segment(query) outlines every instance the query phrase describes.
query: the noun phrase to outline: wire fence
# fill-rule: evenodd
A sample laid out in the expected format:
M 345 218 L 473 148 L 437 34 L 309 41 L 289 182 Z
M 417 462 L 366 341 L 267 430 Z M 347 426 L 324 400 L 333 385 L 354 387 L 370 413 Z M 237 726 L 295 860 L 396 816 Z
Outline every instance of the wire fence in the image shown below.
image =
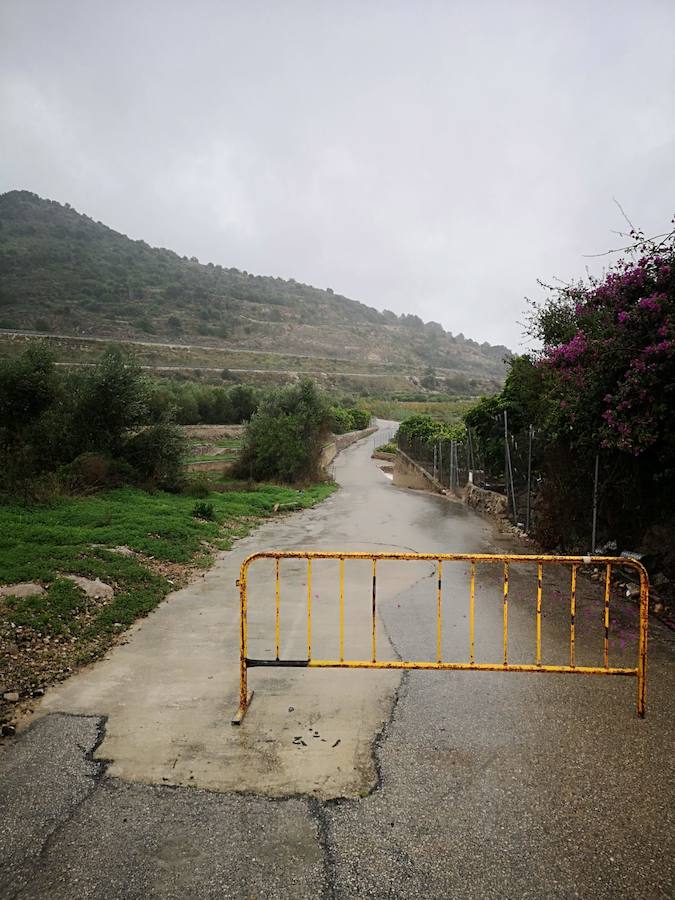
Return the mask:
M 410 437 L 400 431 L 397 439 L 399 448 L 424 469 L 445 488 L 458 492 L 464 488 L 469 480 L 470 474 L 474 467 L 470 444 L 452 440 L 439 440 L 431 442 L 415 437 Z
M 397 429 L 395 428 L 391 428 L 387 429 L 384 429 L 377 432 L 373 435 L 373 443 L 374 449 L 378 449 L 380 447 L 393 442 L 396 435 Z
M 493 433 L 479 440 L 472 430 L 468 429 L 465 441 L 447 439 L 431 441 L 399 432 L 397 440 L 399 448 L 424 469 L 445 488 L 459 494 L 469 483 L 506 496 L 508 515 L 511 521 L 529 531 L 532 517 L 532 494 L 538 480 L 533 469 L 533 454 L 536 444 L 536 433 L 534 427 L 515 433 L 509 429 L 508 415 L 505 413 L 495 418 Z
M 427 440 L 398 431 L 397 442 L 399 449 L 430 474 L 445 489 L 461 495 L 468 483 L 505 496 L 505 512 L 509 520 L 546 546 L 583 548 L 600 553 L 616 549 L 618 537 L 632 547 L 654 518 L 654 500 L 649 495 L 638 461 L 629 461 L 599 447 L 576 448 L 564 442 L 552 441 L 546 431 L 533 424 L 513 430 L 507 412 L 501 412 L 479 433 L 468 427 L 464 440 Z M 626 525 L 626 510 L 631 510 L 630 529 Z

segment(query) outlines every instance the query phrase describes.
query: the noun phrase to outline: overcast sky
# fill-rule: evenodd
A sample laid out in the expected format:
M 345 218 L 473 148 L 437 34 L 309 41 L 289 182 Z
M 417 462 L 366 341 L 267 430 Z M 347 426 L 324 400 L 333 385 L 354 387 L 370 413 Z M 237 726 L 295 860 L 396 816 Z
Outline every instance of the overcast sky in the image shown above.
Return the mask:
M 71 205 L 133 238 L 255 273 L 292 277 L 398 313 L 413 312 L 473 338 L 520 348 L 523 295 L 537 296 L 536 278 L 577 278 L 591 261 L 584 255 L 618 245 L 612 230 L 624 227 L 613 197 L 645 231 L 663 232 L 675 210 L 675 0 L 568 0 L 432 2 L 283 2 L 52 0 L 2 0 L 0 7 L 0 191 L 21 187 Z

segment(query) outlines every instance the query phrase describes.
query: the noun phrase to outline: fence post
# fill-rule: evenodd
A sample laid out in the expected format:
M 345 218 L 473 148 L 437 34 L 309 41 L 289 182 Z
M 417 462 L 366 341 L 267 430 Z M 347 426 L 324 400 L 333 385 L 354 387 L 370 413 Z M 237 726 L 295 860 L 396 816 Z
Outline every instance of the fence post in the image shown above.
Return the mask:
M 592 514 L 592 523 L 591 554 L 594 553 L 596 544 L 597 522 L 598 490 L 599 466 L 599 453 L 596 453 L 595 460 L 594 482 Z
M 509 481 L 510 483 L 510 490 L 512 507 L 514 522 L 517 526 L 517 515 L 515 494 L 510 450 L 508 438 L 508 426 L 507 411 L 504 409 L 504 423 L 505 445 L 505 477 L 507 492 L 507 504 L 509 493 Z
M 529 535 L 530 525 L 531 499 L 531 480 L 532 458 L 532 448 L 534 428 L 530 423 L 529 430 L 528 455 L 527 491 L 526 524 L 526 531 Z

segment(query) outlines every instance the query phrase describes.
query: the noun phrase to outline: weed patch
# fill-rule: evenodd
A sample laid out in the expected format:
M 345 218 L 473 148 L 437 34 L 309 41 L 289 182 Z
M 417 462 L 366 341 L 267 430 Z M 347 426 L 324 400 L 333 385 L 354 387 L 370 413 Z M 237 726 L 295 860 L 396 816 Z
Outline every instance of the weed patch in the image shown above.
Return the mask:
M 16 504 L 0 506 L 0 585 L 29 581 L 42 584 L 48 592 L 40 596 L 0 598 L 0 681 L 7 691 L 17 691 L 26 698 L 33 690 L 69 674 L 76 666 L 98 658 L 131 623 L 149 612 L 194 569 L 211 564 L 214 550 L 228 550 L 236 539 L 247 535 L 261 520 L 278 512 L 309 507 L 326 498 L 336 487 L 331 484 L 315 484 L 301 490 L 277 485 L 255 485 L 227 482 L 195 503 L 194 496 L 122 488 L 87 497 L 57 499 L 47 504 L 27 507 Z M 77 575 L 105 582 L 115 590 L 113 599 L 91 599 L 65 575 Z

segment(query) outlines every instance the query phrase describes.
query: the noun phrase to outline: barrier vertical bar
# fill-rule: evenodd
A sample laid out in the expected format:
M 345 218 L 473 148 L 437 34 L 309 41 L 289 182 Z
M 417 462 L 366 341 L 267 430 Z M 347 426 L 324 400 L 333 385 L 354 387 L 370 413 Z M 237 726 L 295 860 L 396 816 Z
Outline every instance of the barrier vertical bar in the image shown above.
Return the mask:
M 648 582 L 645 570 L 640 568 L 640 620 L 637 682 L 637 712 L 640 719 L 645 717 L 646 697 L 647 657 L 648 627 Z
M 470 641 L 470 663 L 474 664 L 474 651 L 475 601 L 475 578 L 476 564 L 473 559 L 471 562 L 470 587 L 470 602 L 469 619 Z
M 376 560 L 374 557 L 372 560 L 372 662 L 376 662 Z
M 311 577 L 312 569 L 312 561 L 310 557 L 307 560 L 307 656 L 308 662 L 311 658 L 311 639 L 312 635 L 311 630 L 311 597 L 312 581 Z
M 253 696 L 253 690 L 249 694 L 247 683 L 248 657 L 247 596 L 247 560 L 241 563 L 239 578 L 237 582 L 240 596 L 240 673 L 239 706 L 231 722 L 232 726 L 240 726 Z
M 437 662 L 441 662 L 442 658 L 442 562 L 439 558 L 437 561 L 437 655 Z
M 240 711 L 245 711 L 247 704 L 247 665 L 246 661 L 247 657 L 247 594 L 246 573 L 243 573 L 243 578 L 240 574 L 240 707 Z
M 609 611 L 611 583 L 611 565 L 609 562 L 606 567 L 604 598 L 604 615 L 603 619 L 604 629 L 604 664 L 605 668 L 609 668 L 609 628 L 610 622 Z
M 340 558 L 339 565 L 339 580 L 340 584 L 339 599 L 339 656 L 340 662 L 344 662 L 344 558 Z
M 536 619 L 536 665 L 541 666 L 541 626 L 542 604 L 543 565 L 541 561 L 538 561 L 537 568 L 537 596 Z
M 575 668 L 575 626 L 576 604 L 576 588 L 577 564 L 572 564 L 571 584 L 570 603 L 570 666 Z
M 276 659 L 279 660 L 280 656 L 280 560 L 277 556 L 275 560 L 275 649 Z
M 504 661 L 504 666 L 508 665 L 508 604 L 509 582 L 509 563 L 504 561 L 503 602 L 503 639 Z

